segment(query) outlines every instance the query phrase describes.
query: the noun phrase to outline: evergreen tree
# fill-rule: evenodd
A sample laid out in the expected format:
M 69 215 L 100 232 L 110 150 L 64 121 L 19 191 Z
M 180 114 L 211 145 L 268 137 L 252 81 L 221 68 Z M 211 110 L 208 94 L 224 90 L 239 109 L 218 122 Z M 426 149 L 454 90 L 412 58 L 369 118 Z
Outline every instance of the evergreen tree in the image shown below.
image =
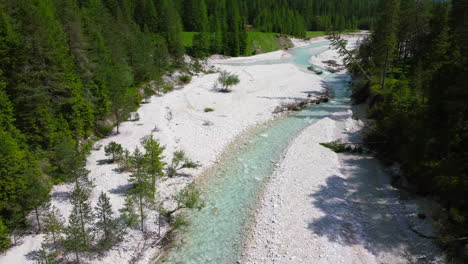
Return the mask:
M 381 0 L 380 3 L 381 16 L 376 26 L 376 29 L 373 33 L 372 37 L 375 50 L 374 63 L 378 68 L 380 72 L 380 88 L 384 91 L 386 76 L 392 60 L 395 56 L 395 48 L 397 40 L 396 37 L 398 22 L 399 4 L 400 0 Z
M 44 230 L 46 234 L 46 240 L 51 241 L 56 245 L 57 243 L 61 242 L 62 238 L 63 226 L 63 220 L 59 210 L 54 205 L 44 216 L 42 222 L 43 220 L 44 226 Z
M 109 198 L 104 192 L 101 192 L 95 209 L 96 211 L 96 215 L 98 219 L 96 223 L 96 228 L 99 232 L 100 236 L 98 244 L 100 249 L 110 249 L 119 239 L 119 232 L 117 222 L 114 218 L 113 213 L 112 207 L 110 203 Z
M 132 168 L 132 173 L 130 176 L 129 182 L 133 185 L 130 190 L 130 194 L 137 200 L 137 204 L 139 212 L 140 224 L 140 228 L 142 232 L 145 232 L 144 228 L 145 214 L 144 208 L 147 201 L 151 202 L 152 194 L 152 187 L 151 178 L 145 170 L 145 157 L 138 148 L 136 148 L 131 158 Z
M 92 228 L 94 221 L 94 215 L 91 207 L 89 203 L 89 193 L 79 185 L 76 185 L 71 196 L 71 201 L 73 208 L 69 218 L 69 224 L 65 230 L 65 247 L 70 250 L 72 250 L 75 255 L 78 262 L 79 262 L 79 253 L 90 250 L 92 245 Z
M 164 174 L 163 170 L 166 163 L 163 161 L 164 157 L 162 154 L 166 147 L 160 145 L 158 141 L 154 139 L 152 135 L 142 139 L 142 143 L 145 149 L 145 156 L 144 154 L 145 162 L 145 168 L 146 172 L 150 175 L 151 179 L 151 195 L 152 199 L 156 199 L 156 179 L 163 176 Z
M 8 228 L 5 226 L 1 218 L 0 219 L 0 250 L 5 250 L 9 247 L 10 243 L 9 232 Z
M 173 57 L 176 65 L 183 65 L 183 56 L 185 51 L 184 47 L 182 43 L 182 27 L 181 20 L 177 11 L 174 6 L 173 1 L 169 0 L 158 0 L 159 5 L 159 30 L 164 36 L 167 42 L 167 45 L 169 52 Z

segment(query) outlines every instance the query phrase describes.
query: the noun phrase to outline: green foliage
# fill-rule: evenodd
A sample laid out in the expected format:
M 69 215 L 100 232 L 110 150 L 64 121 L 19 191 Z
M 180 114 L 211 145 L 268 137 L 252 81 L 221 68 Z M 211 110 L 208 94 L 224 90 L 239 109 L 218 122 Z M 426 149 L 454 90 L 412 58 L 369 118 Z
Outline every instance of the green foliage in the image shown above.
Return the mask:
M 254 23 L 255 27 L 261 31 L 266 32 L 276 32 L 290 35 L 302 38 L 306 37 L 306 28 L 305 24 L 304 19 L 300 13 L 296 11 L 290 9 L 282 8 L 283 9 L 263 10 L 255 20 Z
M 375 145 L 375 149 L 401 164 L 408 180 L 416 186 L 419 193 L 431 195 L 447 209 L 447 220 L 440 220 L 438 225 L 443 233 L 442 241 L 454 245 L 456 238 L 468 236 L 468 200 L 465 195 L 468 191 L 466 180 L 468 173 L 467 153 L 468 147 L 468 117 L 466 113 L 468 98 L 468 74 L 466 66 L 468 62 L 466 16 L 468 6 L 457 0 L 453 1 L 451 5 L 445 1 L 383 1 L 379 1 L 382 11 L 370 38 L 362 42 L 356 54 L 356 59 L 365 71 L 350 67 L 359 83 L 354 96 L 371 104 L 369 114 L 375 121 L 375 126 L 366 137 L 369 142 L 383 142 Z M 362 72 L 370 73 L 367 79 Z
M 174 219 L 172 224 L 171 226 L 175 229 L 180 229 L 188 226 L 189 223 L 185 217 L 181 215 L 177 215 Z
M 73 208 L 68 220 L 68 225 L 64 231 L 65 235 L 64 244 L 65 249 L 74 253 L 77 262 L 80 262 L 79 258 L 81 253 L 88 251 L 92 248 L 93 236 L 93 232 L 92 232 L 94 221 L 94 216 L 89 201 L 89 191 L 78 184 L 76 184 L 71 196 L 71 201 Z
M 44 231 L 46 234 L 46 241 L 51 242 L 55 244 L 57 244 L 62 241 L 62 234 L 64 226 L 62 217 L 59 210 L 54 206 L 47 211 L 43 218 L 44 227 Z
M 144 170 L 150 175 L 151 179 L 151 194 L 153 199 L 157 198 L 156 197 L 156 179 L 164 175 L 163 169 L 166 164 L 163 160 L 164 159 L 163 152 L 165 149 L 165 147 L 160 145 L 158 141 L 154 139 L 152 135 L 143 138 L 142 143 L 146 151 L 144 157 L 145 158 L 144 165 Z
M 179 84 L 183 85 L 187 84 L 191 82 L 192 78 L 190 75 L 182 75 L 178 77 L 179 81 Z
M 204 112 L 209 113 L 207 112 L 212 112 L 215 110 L 212 108 L 206 108 L 205 107 Z
M 137 148 L 136 148 L 133 154 L 130 159 L 132 166 L 132 173 L 130 176 L 129 182 L 132 186 L 128 193 L 130 195 L 137 201 L 137 205 L 139 210 L 140 225 L 140 229 L 143 233 L 144 231 L 145 212 L 144 208 L 147 202 L 152 203 L 153 191 L 151 177 L 146 170 L 146 158 L 144 154 Z
M 9 232 L 8 228 L 5 226 L 1 218 L 0 219 L 0 251 L 4 251 L 5 250 L 9 247 L 10 243 Z
M 112 207 L 110 203 L 109 197 L 102 191 L 99 197 L 98 202 L 95 208 L 97 219 L 98 219 L 95 225 L 99 237 L 98 240 L 98 246 L 99 250 L 108 250 L 121 240 L 120 232 L 117 220 L 114 218 L 113 213 Z
M 108 136 L 112 134 L 113 129 L 113 125 L 102 124 L 98 123 L 97 125 L 96 123 L 95 129 L 96 135 L 101 138 L 107 137 Z
M 121 159 L 123 153 L 123 149 L 121 145 L 115 142 L 111 142 L 104 148 L 105 152 L 105 155 L 111 157 L 111 162 L 114 162 L 119 160 L 120 159 Z
M 36 263 L 43 264 L 51 264 L 56 263 L 58 259 L 58 255 L 56 251 L 55 250 L 50 248 L 46 243 L 42 243 L 40 249 L 34 254 L 33 259 L 34 260 L 38 262 Z
M 133 200 L 134 199 L 130 196 L 126 196 L 125 199 L 124 207 L 119 210 L 121 214 L 120 216 L 126 226 L 132 228 L 136 228 L 138 224 L 138 216 L 135 212 L 135 208 Z
M 238 76 L 234 74 L 230 73 L 226 71 L 222 71 L 218 79 L 219 84 L 223 85 L 222 86 L 221 92 L 229 92 L 229 88 L 233 86 L 238 84 L 240 81 Z
M 170 165 L 166 168 L 166 175 L 171 178 L 177 175 L 180 170 L 185 169 L 194 169 L 200 167 L 198 163 L 193 161 L 186 157 L 186 156 L 185 152 L 181 151 L 178 151 L 174 152 L 172 161 Z
M 197 32 L 182 32 L 181 34 L 182 38 L 182 42 L 185 48 L 189 48 L 193 46 L 193 40 L 195 35 L 199 33 Z
M 200 191 L 193 186 L 194 185 L 190 185 L 187 187 L 175 196 L 175 199 L 178 205 L 179 210 L 180 209 L 184 208 L 189 209 L 196 209 L 201 210 L 205 205 L 201 198 L 201 196 Z

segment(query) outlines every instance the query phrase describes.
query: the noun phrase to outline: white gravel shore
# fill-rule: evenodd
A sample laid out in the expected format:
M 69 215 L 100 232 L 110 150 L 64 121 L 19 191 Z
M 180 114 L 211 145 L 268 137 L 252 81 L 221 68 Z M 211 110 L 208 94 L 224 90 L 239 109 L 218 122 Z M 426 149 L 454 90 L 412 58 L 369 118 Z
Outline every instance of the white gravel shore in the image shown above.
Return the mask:
M 319 144 L 341 139 L 345 142 L 359 142 L 359 132 L 362 128 L 362 122 L 353 119 L 353 112 L 350 106 L 328 116 L 309 126 L 291 143 L 284 156 L 264 190 L 248 240 L 244 246 L 242 263 L 268 264 L 275 263 L 328 263 L 389 263 L 446 263 L 443 255 L 431 240 L 422 238 L 411 231 L 409 225 L 421 228 L 426 232 L 433 232 L 429 219 L 421 220 L 415 216 L 420 212 L 430 215 L 423 200 L 416 198 L 400 199 L 401 193 L 390 185 L 390 177 L 386 174 L 383 166 L 370 155 L 337 154 Z M 327 58 L 338 59 L 334 51 L 327 51 L 310 59 L 316 64 L 321 60 Z
M 307 98 L 308 92 L 319 92 L 323 90 L 320 76 L 301 71 L 293 65 L 287 64 L 240 66 L 217 65 L 216 62 L 256 62 L 290 56 L 288 52 L 283 50 L 250 57 L 215 60 L 211 61 L 215 66 L 239 75 L 241 82 L 229 93 L 220 93 L 212 90 L 219 74 L 195 76 L 191 82 L 182 89 L 171 92 L 161 97 L 153 97 L 150 103 L 142 105 L 138 111 L 140 117 L 140 121 L 123 123 L 120 128 L 120 134 L 108 137 L 96 143 L 103 146 L 100 150 L 93 151 L 87 160 L 87 167 L 96 186 L 91 197 L 94 206 L 101 191 L 108 192 L 115 213 L 123 206 L 125 189 L 129 187 L 128 182 L 128 174 L 116 171 L 116 165 L 107 163 L 103 147 L 114 140 L 125 148 L 133 151 L 136 146 L 140 147 L 140 138 L 152 134 L 166 147 L 166 160 L 171 160 L 174 150 L 184 150 L 190 158 L 200 162 L 202 167 L 196 170 L 186 171 L 191 177 L 180 177 L 161 182 L 158 188 L 160 198 L 167 206 L 171 206 L 172 196 L 189 183 L 214 162 L 228 144 L 249 127 L 273 118 L 273 110 L 284 101 L 289 101 L 293 98 Z M 90 261 L 88 263 L 128 263 L 132 261 L 146 264 L 158 249 L 149 246 L 151 240 L 144 241 L 142 234 L 137 230 L 131 230 L 125 237 L 125 241 L 115 249 L 109 252 L 101 258 Z M 19 239 L 18 243 L 0 256 L 0 263 L 14 264 L 19 263 L 34 263 L 30 255 L 41 247 L 43 235 L 27 235 Z M 70 214 L 72 208 L 69 199 L 73 184 L 62 184 L 54 187 L 52 191 L 52 205 L 56 206 L 65 218 Z M 149 236 L 156 237 L 155 212 L 148 212 L 147 225 L 146 229 L 152 231 Z M 204 108 L 214 108 L 213 112 L 205 113 Z M 162 228 L 163 234 L 166 227 Z

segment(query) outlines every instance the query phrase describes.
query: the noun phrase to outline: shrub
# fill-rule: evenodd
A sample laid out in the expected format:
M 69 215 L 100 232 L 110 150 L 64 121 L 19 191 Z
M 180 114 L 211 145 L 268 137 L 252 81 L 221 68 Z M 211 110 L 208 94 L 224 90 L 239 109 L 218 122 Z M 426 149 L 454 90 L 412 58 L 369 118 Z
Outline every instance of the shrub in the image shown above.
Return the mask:
M 112 133 L 113 129 L 113 125 L 99 124 L 98 122 L 95 127 L 96 133 L 97 136 L 101 138 L 107 137 L 108 136 Z
M 10 245 L 10 241 L 8 228 L 4 225 L 2 220 L 0 217 L 0 252 L 7 249 Z
M 175 229 L 180 229 L 184 227 L 188 226 L 188 222 L 185 217 L 179 215 L 175 217 L 173 223 L 172 222 L 172 227 Z
M 182 75 L 178 77 L 179 80 L 179 84 L 186 84 L 190 83 L 190 82 L 192 79 L 193 78 L 189 75 Z
M 204 112 L 212 112 L 215 110 L 212 108 L 206 108 L 205 107 Z
M 222 85 L 222 89 L 219 91 L 224 92 L 229 92 L 229 88 L 232 86 L 237 85 L 240 81 L 238 75 L 233 74 L 226 71 L 222 71 L 219 78 L 218 79 L 218 83 Z
M 114 162 L 121 159 L 123 153 L 123 149 L 121 145 L 115 142 L 111 142 L 104 148 L 105 152 L 106 157 L 107 156 L 111 156 L 111 161 Z
M 165 93 L 166 93 L 170 92 L 174 90 L 174 86 L 171 84 L 166 83 L 161 85 L 161 90 Z
M 185 152 L 181 151 L 175 151 L 174 154 L 171 164 L 167 167 L 166 172 L 167 176 L 171 178 L 172 177 L 176 176 L 178 172 L 182 169 L 190 168 L 193 169 L 200 167 L 200 163 L 199 165 L 198 163 L 193 161 L 186 157 Z

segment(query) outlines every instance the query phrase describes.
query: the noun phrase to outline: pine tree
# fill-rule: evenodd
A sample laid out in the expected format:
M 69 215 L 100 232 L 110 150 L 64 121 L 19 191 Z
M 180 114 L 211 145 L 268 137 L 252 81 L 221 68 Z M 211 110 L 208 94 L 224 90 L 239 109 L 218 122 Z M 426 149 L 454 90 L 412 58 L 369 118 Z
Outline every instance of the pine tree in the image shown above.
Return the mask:
M 59 243 L 62 239 L 62 235 L 63 229 L 64 226 L 62 217 L 59 210 L 54 206 L 48 210 L 44 216 L 42 222 L 43 220 L 44 226 L 44 230 L 46 234 L 46 240 L 51 241 L 55 244 Z
M 125 223 L 126 227 L 135 227 L 138 221 L 138 216 L 135 212 L 135 208 L 133 200 L 133 196 L 132 198 L 131 195 L 126 195 L 125 200 L 124 207 L 119 210 L 121 214 L 120 216 L 124 223 Z
M 99 243 L 99 248 L 104 249 L 110 249 L 119 239 L 119 232 L 117 222 L 114 217 L 112 207 L 110 203 L 109 198 L 104 192 L 101 192 L 95 209 L 96 211 L 96 215 L 98 219 L 96 223 L 96 229 L 101 233 L 99 240 L 98 245 Z
M 379 22 L 377 23 L 375 31 L 373 33 L 372 37 L 375 48 L 374 64 L 378 66 L 380 73 L 380 79 L 379 83 L 382 90 L 384 90 L 386 76 L 391 62 L 395 55 L 396 37 L 399 7 L 400 0 L 380 0 L 380 10 L 382 10 Z
M 144 228 L 145 214 L 144 208 L 147 201 L 151 202 L 152 194 L 152 187 L 151 178 L 145 170 L 145 157 L 138 148 L 136 148 L 131 158 L 132 168 L 132 173 L 130 176 L 129 182 L 134 185 L 130 190 L 130 194 L 137 200 L 139 212 L 140 222 L 140 228 L 142 232 L 145 232 Z
M 158 2 L 160 7 L 159 10 L 159 31 L 162 32 L 167 42 L 167 46 L 170 54 L 173 56 L 175 64 L 179 66 L 183 64 L 183 56 L 185 51 L 184 47 L 182 43 L 182 26 L 180 17 L 171 0 L 159 0 Z
M 152 135 L 146 137 L 142 139 L 142 143 L 145 149 L 145 153 L 144 158 L 145 168 L 146 172 L 150 175 L 151 181 L 151 195 L 152 199 L 156 199 L 156 182 L 157 178 L 164 176 L 164 168 L 166 164 L 163 160 L 164 158 L 163 154 L 165 147 L 160 145 L 158 141 L 154 139 Z
M 94 221 L 94 215 L 91 207 L 89 203 L 89 193 L 79 185 L 76 185 L 71 196 L 71 201 L 73 208 L 69 218 L 69 224 L 65 230 L 66 237 L 65 244 L 66 248 L 71 250 L 74 252 L 77 259 L 79 262 L 79 253 L 91 249 L 92 243 L 92 228 Z

